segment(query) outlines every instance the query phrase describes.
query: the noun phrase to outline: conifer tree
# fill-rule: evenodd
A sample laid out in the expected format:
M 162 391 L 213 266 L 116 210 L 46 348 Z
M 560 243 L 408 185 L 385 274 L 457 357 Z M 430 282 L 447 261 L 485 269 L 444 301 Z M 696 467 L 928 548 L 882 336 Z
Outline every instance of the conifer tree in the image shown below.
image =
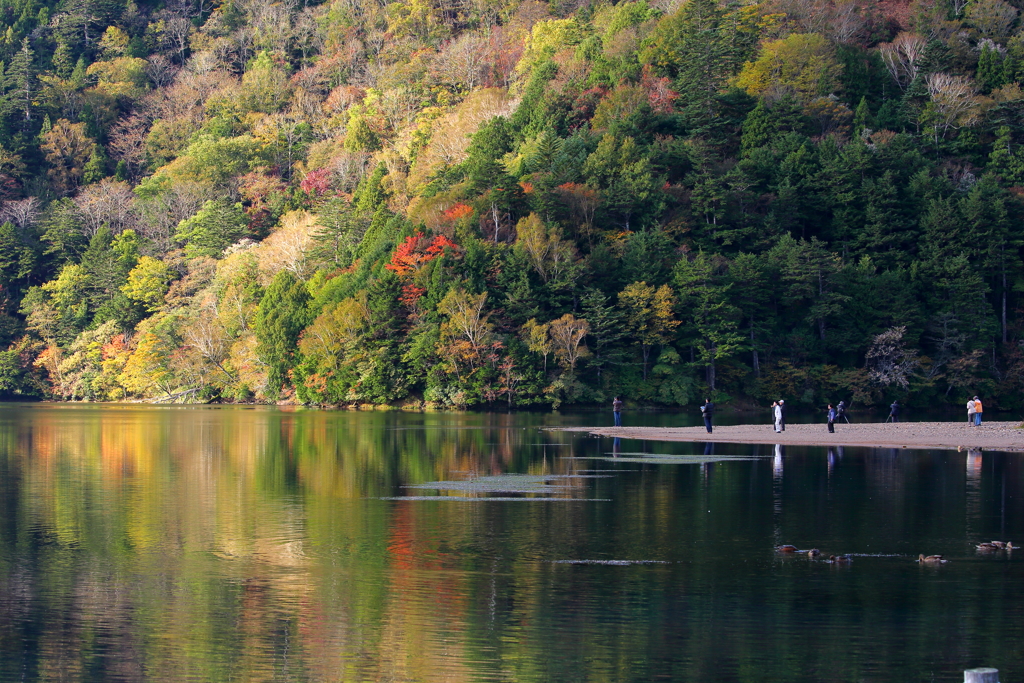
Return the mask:
M 716 363 L 734 355 L 742 349 L 744 339 L 739 330 L 740 310 L 732 304 L 730 291 L 733 285 L 722 273 L 722 263 L 700 251 L 693 259 L 681 258 L 675 269 L 674 276 L 679 308 L 688 312 L 688 320 L 685 330 L 698 350 L 698 356 L 705 369 L 705 378 L 710 391 L 716 391 Z
M 1008 126 L 1002 126 L 996 131 L 997 137 L 993 145 L 989 158 L 988 170 L 998 175 L 1006 182 L 1012 185 L 1024 184 L 1024 151 L 1013 141 L 1011 130 Z
M 986 42 L 982 48 L 978 63 L 977 73 L 976 77 L 984 92 L 988 92 L 1002 86 L 1006 81 L 1006 75 L 1004 70 L 1003 59 L 999 51 Z
M 36 266 L 36 254 L 24 241 L 19 234 L 15 226 L 11 222 L 7 221 L 0 225 L 0 284 L 8 295 L 12 293 L 20 293 L 27 284 Z
M 675 90 L 679 92 L 688 112 L 699 120 L 707 120 L 714 116 L 716 98 L 730 74 L 732 65 L 730 39 L 723 27 L 724 13 L 716 0 L 689 0 L 674 14 L 661 21 L 640 57 L 674 79 Z
M 855 135 L 859 135 L 861 131 L 872 126 L 872 119 L 870 109 L 867 101 L 867 97 L 863 95 L 854 112 L 853 125 L 853 130 Z
M 589 334 L 590 341 L 588 345 L 592 354 L 589 364 L 596 372 L 599 383 L 605 369 L 620 362 L 623 354 L 619 344 L 627 335 L 624 325 L 624 313 L 609 302 L 607 296 L 597 289 L 589 289 L 581 298 L 583 317 L 590 323 Z
M 278 273 L 274 278 L 261 301 L 255 318 L 254 331 L 258 341 L 257 352 L 260 358 L 269 367 L 268 384 L 273 392 L 277 393 L 286 380 L 288 371 L 294 364 L 296 350 L 301 332 L 311 321 L 307 305 L 309 294 L 304 284 L 296 279 L 292 273 L 286 270 Z
M 34 54 L 29 41 L 26 37 L 22 42 L 21 47 L 11 60 L 6 70 L 5 77 L 5 91 L 10 93 L 15 109 L 19 111 L 22 122 L 22 126 L 25 130 L 32 119 L 33 99 L 37 90 L 36 81 L 36 71 L 34 63 Z

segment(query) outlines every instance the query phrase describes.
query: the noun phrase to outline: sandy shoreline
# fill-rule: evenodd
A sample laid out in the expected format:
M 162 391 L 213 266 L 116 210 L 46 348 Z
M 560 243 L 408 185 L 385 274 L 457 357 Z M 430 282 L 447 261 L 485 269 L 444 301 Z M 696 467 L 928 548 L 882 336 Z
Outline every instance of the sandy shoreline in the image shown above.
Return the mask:
M 1009 451 L 1024 451 L 1024 429 L 1018 428 L 1020 422 L 988 422 L 976 428 L 965 423 L 925 422 L 836 424 L 836 433 L 829 434 L 825 424 L 789 424 L 784 432 L 777 434 L 771 425 L 759 424 L 714 427 L 714 433 L 709 435 L 703 426 L 676 428 L 652 427 L 585 427 L 549 428 L 553 431 L 584 432 L 602 436 L 662 441 L 705 442 L 825 446 L 836 445 L 887 448 L 975 449 Z

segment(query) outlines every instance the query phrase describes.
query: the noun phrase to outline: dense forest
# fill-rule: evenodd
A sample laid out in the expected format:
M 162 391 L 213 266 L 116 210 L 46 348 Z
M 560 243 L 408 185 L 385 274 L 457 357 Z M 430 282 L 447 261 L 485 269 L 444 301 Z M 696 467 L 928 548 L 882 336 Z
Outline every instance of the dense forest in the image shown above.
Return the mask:
M 71 400 L 284 401 L 326 405 L 454 406 L 596 403 L 618 394 L 636 404 L 687 405 L 709 394 L 722 403 L 765 400 L 942 403 L 984 393 L 987 407 L 1022 407 L 1024 383 L 1024 24 L 1021 0 L 928 1 L 768 0 L 764 2 L 527 0 L 167 0 L 0 0 L 0 304 L 0 393 Z

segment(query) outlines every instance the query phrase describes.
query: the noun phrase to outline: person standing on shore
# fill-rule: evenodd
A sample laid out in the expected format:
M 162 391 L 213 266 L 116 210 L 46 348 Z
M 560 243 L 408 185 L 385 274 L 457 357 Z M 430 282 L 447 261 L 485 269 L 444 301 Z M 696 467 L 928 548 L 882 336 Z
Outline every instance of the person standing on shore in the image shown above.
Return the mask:
M 714 405 L 710 400 L 706 398 L 705 403 L 700 409 L 702 414 L 705 426 L 708 433 L 712 433 L 712 420 L 714 409 Z
M 836 411 L 831 404 L 828 404 L 827 411 L 827 424 L 829 433 L 834 433 L 834 424 L 836 417 Z
M 900 406 L 896 400 L 890 405 L 890 413 L 886 421 L 890 420 L 894 423 L 899 423 L 899 418 Z
M 612 407 L 613 407 L 614 426 L 618 427 L 622 426 L 621 419 L 621 414 L 623 403 L 620 399 L 620 397 L 616 396 L 613 401 Z
M 785 402 L 782 398 L 778 401 L 778 405 L 781 413 L 781 418 L 778 423 L 780 432 L 784 432 L 786 424 L 786 409 Z
M 979 426 L 982 424 L 983 406 L 981 401 L 978 396 L 974 397 L 975 406 L 974 425 Z
M 836 420 L 843 418 L 848 425 L 850 423 L 848 418 L 846 415 L 846 406 L 845 401 L 841 400 L 836 408 Z
M 969 426 L 973 426 L 976 410 L 976 401 L 972 397 L 967 403 L 967 420 Z
M 781 405 L 777 402 L 773 402 L 772 406 L 774 425 L 775 432 L 779 434 L 782 430 L 782 420 L 783 418 Z

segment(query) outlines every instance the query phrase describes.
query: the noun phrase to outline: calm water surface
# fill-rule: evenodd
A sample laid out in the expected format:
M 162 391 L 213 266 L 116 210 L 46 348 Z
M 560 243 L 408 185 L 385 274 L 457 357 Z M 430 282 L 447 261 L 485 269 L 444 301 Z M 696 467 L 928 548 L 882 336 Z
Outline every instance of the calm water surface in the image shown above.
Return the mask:
M 980 556 L 972 548 L 980 540 L 1024 541 L 1024 471 L 1020 454 L 806 448 L 637 442 L 542 431 L 544 425 L 608 422 L 609 415 L 352 413 L 266 408 L 0 405 L 0 681 L 139 681 L 958 681 L 969 666 L 996 666 L 1006 681 L 1024 680 L 1024 552 Z M 844 568 L 773 553 L 779 542 L 861 555 Z M 949 565 L 922 568 L 912 561 L 920 553 L 945 553 Z M 636 422 L 680 424 L 676 415 L 629 416 Z

